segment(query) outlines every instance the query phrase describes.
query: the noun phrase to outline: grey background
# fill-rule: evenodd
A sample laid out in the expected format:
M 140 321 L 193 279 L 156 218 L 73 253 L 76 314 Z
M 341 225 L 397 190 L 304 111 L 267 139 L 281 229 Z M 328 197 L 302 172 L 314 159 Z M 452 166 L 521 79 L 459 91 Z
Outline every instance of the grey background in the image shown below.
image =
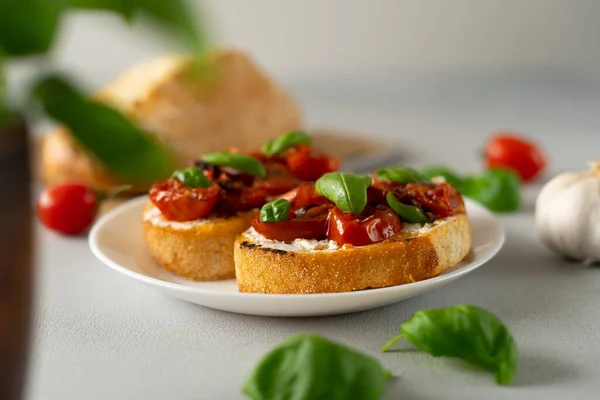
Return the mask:
M 476 271 L 436 291 L 398 304 L 368 312 L 330 317 L 293 319 L 252 317 L 210 310 L 168 298 L 107 268 L 93 257 L 84 239 L 62 238 L 41 229 L 37 229 L 38 288 L 30 381 L 28 387 L 28 400 L 111 399 L 241 399 L 240 386 L 255 363 L 264 352 L 292 333 L 302 331 L 317 332 L 356 347 L 379 358 L 396 376 L 389 383 L 386 399 L 567 399 L 597 399 L 600 388 L 600 306 L 600 269 L 570 264 L 556 257 L 542 247 L 534 233 L 532 206 L 538 187 L 526 188 L 524 209 L 519 213 L 499 216 L 508 238 L 499 256 Z M 328 125 L 378 137 L 403 150 L 397 161 L 417 166 L 433 162 L 454 165 L 460 172 L 477 171 L 481 166 L 477 153 L 486 134 L 502 128 L 518 129 L 540 140 L 551 157 L 551 172 L 586 168 L 586 162 L 599 156 L 600 140 L 600 87 L 597 82 L 558 76 L 539 76 L 513 80 L 494 79 L 375 81 L 364 83 L 307 81 L 290 85 L 305 106 L 311 125 Z M 381 355 L 378 348 L 396 333 L 401 322 L 420 309 L 451 305 L 471 302 L 493 311 L 509 326 L 518 343 L 520 352 L 519 373 L 513 386 L 497 387 L 491 375 L 452 360 L 434 359 L 403 344 L 404 351 Z

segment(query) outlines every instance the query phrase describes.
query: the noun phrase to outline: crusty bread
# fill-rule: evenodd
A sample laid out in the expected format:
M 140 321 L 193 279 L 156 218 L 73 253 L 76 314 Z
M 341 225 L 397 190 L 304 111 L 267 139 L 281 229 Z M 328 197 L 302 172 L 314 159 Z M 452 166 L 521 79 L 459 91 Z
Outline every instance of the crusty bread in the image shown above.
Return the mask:
M 342 292 L 385 287 L 414 282 L 434 277 L 463 260 L 471 249 L 471 234 L 469 220 L 465 213 L 441 221 L 426 232 L 416 233 L 404 232 L 397 236 L 373 245 L 325 250 L 299 250 L 289 251 L 257 241 L 256 236 L 247 231 L 236 240 L 234 254 L 238 287 L 241 292 L 284 294 L 296 294 Z
M 287 92 L 271 79 L 245 53 L 234 51 L 215 51 L 212 55 L 215 77 L 209 84 L 190 80 L 190 59 L 182 56 L 165 56 L 149 60 L 133 67 L 97 93 L 94 98 L 118 109 L 130 117 L 150 133 L 154 134 L 174 150 L 180 166 L 184 166 L 204 153 L 234 147 L 244 150 L 257 149 L 265 142 L 286 132 L 302 127 L 300 109 L 294 100 Z M 46 186 L 70 180 L 81 181 L 98 190 L 104 190 L 123 184 L 121 180 L 114 176 L 97 160 L 77 143 L 65 127 L 58 127 L 42 140 L 41 158 L 36 167 L 38 176 Z M 148 189 L 147 184 L 134 186 L 134 191 L 142 192 Z
M 166 220 L 156 221 L 146 217 L 151 210 L 157 210 L 150 202 L 144 213 L 143 224 L 144 237 L 150 253 L 160 266 L 188 279 L 204 281 L 235 278 L 235 271 L 233 257 L 233 245 L 236 238 L 250 226 L 250 222 L 256 215 L 256 211 L 243 212 L 231 217 L 208 220 L 204 224 L 183 223 L 168 224 Z

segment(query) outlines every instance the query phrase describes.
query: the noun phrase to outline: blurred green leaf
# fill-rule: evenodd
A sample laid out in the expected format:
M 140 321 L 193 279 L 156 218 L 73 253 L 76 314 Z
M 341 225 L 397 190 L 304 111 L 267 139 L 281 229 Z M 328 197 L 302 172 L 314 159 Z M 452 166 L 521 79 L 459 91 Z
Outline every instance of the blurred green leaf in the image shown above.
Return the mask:
M 19 56 L 43 53 L 49 50 L 57 30 L 60 15 L 66 5 L 66 0 L 0 0 L 0 47 L 7 56 Z
M 67 81 L 61 77 L 51 76 L 40 81 L 35 88 L 34 95 L 42 104 L 47 114 L 69 127 L 74 136 L 114 173 L 125 179 L 138 182 L 151 182 L 158 179 L 167 178 L 174 169 L 174 162 L 173 153 L 153 137 L 139 130 L 132 122 L 119 112 L 107 106 L 88 99 L 80 93 Z
M 69 7 L 78 9 L 95 10 L 103 10 L 115 12 L 123 16 L 126 20 L 130 21 L 132 19 L 134 12 L 136 0 L 68 0 Z
M 0 130 L 6 122 L 8 114 L 7 93 L 5 73 L 4 66 L 4 59 L 2 53 L 0 53 Z
M 202 15 L 195 15 L 190 9 L 186 1 L 182 0 L 130 0 L 135 3 L 136 11 L 139 11 L 161 26 L 177 36 L 179 40 L 182 40 L 194 53 L 201 54 L 207 49 L 207 42 L 206 33 L 204 29 L 206 22 L 201 20 Z

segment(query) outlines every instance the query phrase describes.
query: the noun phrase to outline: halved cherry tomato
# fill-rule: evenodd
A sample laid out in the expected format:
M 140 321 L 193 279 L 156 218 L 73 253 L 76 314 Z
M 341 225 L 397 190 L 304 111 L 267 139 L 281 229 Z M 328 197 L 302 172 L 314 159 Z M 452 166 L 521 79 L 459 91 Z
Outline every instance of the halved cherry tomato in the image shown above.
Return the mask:
M 418 206 L 434 214 L 436 217 L 445 218 L 455 214 L 459 210 L 463 207 L 463 202 L 461 197 L 453 186 L 445 183 L 433 186 L 425 184 L 407 184 L 402 191 L 397 197 L 406 203 L 411 202 L 416 206 Z
M 250 210 L 262 207 L 267 202 L 267 198 L 270 196 L 268 192 L 265 188 L 261 188 L 243 187 L 244 188 L 229 190 L 227 189 L 222 191 L 219 201 L 214 210 L 229 215 L 233 213 Z
M 371 186 L 367 187 L 367 195 L 368 203 L 372 204 L 374 203 L 387 205 L 386 194 L 389 192 L 397 191 L 404 185 L 399 183 L 386 181 L 382 181 L 374 180 Z
M 75 183 L 65 183 L 45 190 L 38 199 L 36 206 L 36 213 L 39 220 L 49 229 L 68 235 L 75 235 L 81 233 L 90 226 L 96 216 L 98 198 L 96 194 L 83 184 Z
M 328 220 L 328 239 L 335 241 L 338 245 L 349 244 L 360 246 L 380 242 L 398 233 L 402 230 L 402 222 L 395 212 L 388 207 L 383 205 L 367 206 L 360 217 L 356 215 L 342 211 L 337 206 L 331 209 Z
M 333 204 L 326 198 L 318 194 L 313 183 L 304 183 L 290 191 L 289 191 L 279 197 L 288 200 L 291 204 L 291 213 L 298 209 L 304 207 L 311 205 Z
M 518 135 L 513 133 L 498 133 L 491 138 L 487 143 L 484 151 L 488 168 L 507 168 L 516 172 L 523 181 L 530 181 L 539 176 L 546 166 L 546 157 L 539 147 L 533 143 Z
M 339 170 L 340 162 L 339 158 L 330 156 L 317 154 L 310 146 L 301 145 L 288 150 L 286 153 L 287 164 L 293 174 L 298 178 L 305 181 L 315 181 L 326 173 Z
M 267 196 L 275 196 L 283 194 L 291 190 L 295 187 L 297 183 L 295 180 L 291 180 L 287 178 L 272 178 L 256 180 L 254 181 L 253 188 L 258 189 L 263 189 L 267 194 Z
M 196 188 L 188 187 L 181 182 L 175 179 L 169 179 L 156 182 L 150 190 L 149 195 L 150 199 L 166 219 L 176 221 L 189 221 L 205 217 L 211 212 L 217 202 L 221 190 L 218 185 L 213 184 L 207 188 L 196 187 Z
M 312 207 L 294 218 L 289 220 L 277 222 L 262 222 L 258 217 L 251 222 L 252 227 L 260 234 L 268 239 L 280 241 L 289 242 L 299 238 L 320 240 L 326 238 L 327 218 L 331 205 L 322 205 L 320 206 Z

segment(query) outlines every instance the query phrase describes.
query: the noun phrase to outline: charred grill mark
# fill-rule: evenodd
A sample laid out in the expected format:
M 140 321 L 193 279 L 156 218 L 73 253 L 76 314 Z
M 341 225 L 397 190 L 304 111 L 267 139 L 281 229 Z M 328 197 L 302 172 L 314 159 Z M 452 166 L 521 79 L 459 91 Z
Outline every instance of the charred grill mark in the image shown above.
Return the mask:
M 254 249 L 258 249 L 266 252 L 270 252 L 275 254 L 286 255 L 294 256 L 294 252 L 288 252 L 284 250 L 270 248 L 259 245 L 252 243 L 247 242 L 249 241 L 244 241 L 240 242 L 240 248 Z
M 275 253 L 273 254 L 287 255 L 294 256 L 294 253 L 292 252 L 288 252 L 284 250 L 270 248 L 262 247 L 260 248 L 265 251 Z

